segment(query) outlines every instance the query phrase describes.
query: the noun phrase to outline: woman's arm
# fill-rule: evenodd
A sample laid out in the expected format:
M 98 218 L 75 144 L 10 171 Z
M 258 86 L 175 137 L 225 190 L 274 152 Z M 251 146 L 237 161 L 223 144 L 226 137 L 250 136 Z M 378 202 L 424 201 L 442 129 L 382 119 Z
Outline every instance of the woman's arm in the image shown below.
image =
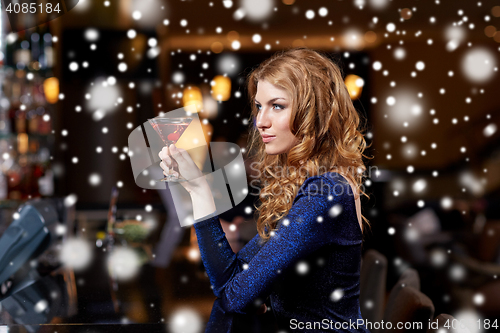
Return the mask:
M 190 192 L 191 200 L 193 207 L 193 214 L 195 222 L 195 229 L 202 258 L 204 264 L 213 287 L 215 296 L 220 297 L 220 294 L 215 287 L 221 279 L 226 281 L 229 277 L 218 276 L 218 272 L 230 270 L 219 265 L 209 263 L 211 255 L 204 255 L 207 253 L 217 253 L 220 265 L 227 265 L 231 266 L 233 262 L 238 262 L 238 265 L 233 265 L 238 271 L 242 269 L 243 265 L 249 262 L 260 249 L 262 244 L 259 234 L 255 235 L 237 254 L 234 253 L 226 237 L 218 216 L 210 187 L 208 185 L 202 186 Z M 209 238 L 206 234 L 210 234 Z
M 169 174 L 170 170 L 175 161 L 178 165 L 180 170 L 182 170 L 182 176 L 186 181 L 179 183 L 189 192 L 193 205 L 193 215 L 196 223 L 205 220 L 213 216 L 217 217 L 216 206 L 209 186 L 205 178 L 188 153 L 183 149 L 175 147 L 174 144 L 169 147 L 165 146 L 159 154 L 160 159 L 162 159 L 160 165 L 163 170 L 165 175 Z M 260 249 L 259 238 L 257 234 L 243 249 L 239 251 L 237 257 L 241 260 L 249 261 Z M 228 244 L 223 232 L 222 233 L 224 241 Z M 220 228 L 220 222 L 217 220 Z M 234 254 L 231 250 L 233 256 Z
M 301 188 L 291 209 L 275 233 L 259 250 L 247 264 L 241 260 L 231 249 L 227 241 L 217 215 L 194 225 L 198 239 L 202 259 L 210 279 L 215 295 L 221 298 L 221 304 L 225 311 L 232 312 L 245 313 L 249 311 L 249 307 L 258 299 L 262 301 L 269 295 L 273 283 L 280 278 L 282 272 L 295 265 L 297 261 L 332 241 L 334 226 L 339 216 L 329 216 L 330 209 L 337 204 L 344 205 L 346 197 L 351 200 L 345 193 L 338 195 L 332 195 L 333 182 L 322 176 L 314 176 L 307 179 Z
M 205 180 L 202 184 L 195 188 L 194 188 L 189 192 L 193 206 L 193 217 L 195 221 L 202 219 L 206 219 L 204 217 L 214 214 L 216 212 L 216 208 L 212 193 L 208 184 Z

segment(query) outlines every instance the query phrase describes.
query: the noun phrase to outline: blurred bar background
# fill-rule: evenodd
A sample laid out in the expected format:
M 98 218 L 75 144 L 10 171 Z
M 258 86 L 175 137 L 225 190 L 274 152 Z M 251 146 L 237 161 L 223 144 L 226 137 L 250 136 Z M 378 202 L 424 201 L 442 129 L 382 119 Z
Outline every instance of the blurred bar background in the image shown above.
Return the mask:
M 476 324 L 468 327 L 471 332 L 489 331 L 484 324 L 500 317 L 500 135 L 497 129 L 500 118 L 498 59 L 500 48 L 500 5 L 494 0 L 477 1 L 299 0 L 183 1 L 179 0 L 83 0 L 63 16 L 32 28 L 21 30 L 32 23 L 27 18 L 10 23 L 2 7 L 0 69 L 0 236 L 12 222 L 20 205 L 36 198 L 62 198 L 74 215 L 67 236 L 86 239 L 96 254 L 87 270 L 64 275 L 77 305 L 77 310 L 48 316 L 45 323 L 160 323 L 168 332 L 202 332 L 215 299 L 199 256 L 195 235 L 191 228 L 180 228 L 169 192 L 140 189 L 134 181 L 128 156 L 127 139 L 132 130 L 151 118 L 186 105 L 195 105 L 203 124 L 207 140 L 237 142 L 246 158 L 250 108 L 245 83 L 250 70 L 279 50 L 303 45 L 326 53 L 342 68 L 354 105 L 367 122 L 368 161 L 366 189 L 371 199 L 363 201 L 363 214 L 370 220 L 371 230 L 366 233 L 363 254 L 376 250 L 363 261 L 361 307 L 363 315 L 377 321 L 391 317 L 391 292 L 410 268 L 415 270 L 419 283 L 413 287 L 432 301 L 431 320 L 442 313 Z M 106 232 L 112 187 L 117 187 L 115 242 L 140 254 L 133 280 L 111 282 L 104 264 L 109 237 Z M 220 217 L 235 252 L 256 234 L 253 212 L 256 196 L 250 194 L 243 203 Z M 10 325 L 19 321 L 3 307 L 0 323 Z M 371 259 L 386 265 L 380 270 L 364 264 Z M 9 286 L 5 283 L 2 299 L 7 299 Z M 187 319 L 188 326 L 180 326 L 178 318 Z M 246 328 L 253 332 L 265 331 L 257 326 Z M 370 295 L 382 287 L 382 296 Z M 374 277 L 369 285 L 363 274 Z

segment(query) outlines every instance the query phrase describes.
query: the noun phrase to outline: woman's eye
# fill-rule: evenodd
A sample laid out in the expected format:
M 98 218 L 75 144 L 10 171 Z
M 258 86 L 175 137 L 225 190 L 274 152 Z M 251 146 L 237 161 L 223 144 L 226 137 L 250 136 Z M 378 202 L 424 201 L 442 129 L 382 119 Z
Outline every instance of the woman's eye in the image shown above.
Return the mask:
M 257 104 L 256 105 L 257 110 L 260 110 L 261 109 L 261 105 Z
M 282 105 L 276 104 L 273 104 L 273 108 L 274 107 L 277 109 L 281 109 L 279 110 L 286 108 Z

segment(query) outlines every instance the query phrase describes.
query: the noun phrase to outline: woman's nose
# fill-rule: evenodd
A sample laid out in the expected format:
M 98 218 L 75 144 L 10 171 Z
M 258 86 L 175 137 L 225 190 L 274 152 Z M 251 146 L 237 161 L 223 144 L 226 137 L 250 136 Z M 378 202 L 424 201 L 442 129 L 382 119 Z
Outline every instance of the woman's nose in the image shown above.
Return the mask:
M 257 116 L 256 125 L 259 128 L 265 128 L 270 127 L 270 122 L 269 118 L 264 110 L 261 110 L 258 114 Z

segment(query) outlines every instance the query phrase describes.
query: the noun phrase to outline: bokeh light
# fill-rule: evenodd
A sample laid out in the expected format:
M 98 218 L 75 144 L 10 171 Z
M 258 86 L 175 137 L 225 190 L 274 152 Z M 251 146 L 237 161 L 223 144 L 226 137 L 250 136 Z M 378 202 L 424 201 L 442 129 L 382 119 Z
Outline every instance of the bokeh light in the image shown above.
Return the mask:
M 120 96 L 120 89 L 114 83 L 117 81 L 113 79 L 107 80 L 109 79 L 100 78 L 95 81 L 94 85 L 90 87 L 88 94 L 90 98 L 88 100 L 87 104 L 87 108 L 90 112 L 94 112 L 97 110 L 101 110 L 104 114 L 104 115 L 115 110 L 115 104 Z
M 478 333 L 483 331 L 482 327 L 479 328 L 478 321 L 482 319 L 477 312 L 472 309 L 463 309 L 451 315 L 456 319 L 457 325 L 456 324 L 457 331 L 463 332 Z
M 243 9 L 248 20 L 255 22 L 260 22 L 266 20 L 270 17 L 273 12 L 274 0 L 241 0 L 240 3 L 241 8 Z
M 111 253 L 108 258 L 108 266 L 110 273 L 119 280 L 124 281 L 130 280 L 136 276 L 139 271 L 140 265 L 140 259 L 136 251 L 130 248 L 121 246 L 119 247 L 115 247 Z
M 211 83 L 212 93 L 212 97 L 217 100 L 220 101 L 225 101 L 229 99 L 231 95 L 231 82 L 229 78 L 221 75 L 215 76 Z
M 398 90 L 391 90 L 391 94 L 386 101 L 390 107 L 386 109 L 388 116 L 388 123 L 390 126 L 391 130 L 408 133 L 419 130 L 424 123 L 424 119 L 422 116 L 422 111 L 425 107 L 423 100 L 418 98 L 418 94 L 410 88 L 395 88 Z
M 474 47 L 466 52 L 462 58 L 461 64 L 461 68 L 462 72 L 465 76 L 469 80 L 474 83 L 486 83 L 492 78 L 495 73 L 494 69 L 497 65 L 496 57 L 490 50 L 483 47 Z
M 443 267 L 447 262 L 448 257 L 444 249 L 440 248 L 436 248 L 430 251 L 430 259 L 431 263 L 434 267 L 439 268 Z
M 200 315 L 194 310 L 190 308 L 181 308 L 174 311 L 171 315 L 168 320 L 168 331 L 174 333 L 202 333 L 202 319 Z
M 203 109 L 203 100 L 202 96 L 201 91 L 198 87 L 194 86 L 189 86 L 183 90 L 183 104 L 185 107 L 194 106 L 194 107 L 198 113 L 199 112 Z
M 92 260 L 92 249 L 90 244 L 86 240 L 79 238 L 73 238 L 67 240 L 62 246 L 59 258 L 62 264 L 66 266 L 71 268 L 76 271 L 81 271 L 86 269 L 90 264 Z
M 364 84 L 364 80 L 360 77 L 356 75 L 352 74 L 350 74 L 346 76 L 345 80 L 345 84 L 347 88 L 349 94 L 352 100 L 355 100 L 359 98 L 361 94 Z
M 344 295 L 344 290 L 343 290 L 339 288 L 337 289 L 335 289 L 331 294 L 330 299 L 334 302 L 336 302 L 340 300 Z
M 226 53 L 218 58 L 216 67 L 218 72 L 221 74 L 226 74 L 231 76 L 236 74 L 240 71 L 240 67 L 241 67 L 240 61 L 236 55 L 230 53 Z
M 445 30 L 444 32 L 445 36 L 445 40 L 447 40 L 446 49 L 451 52 L 457 49 L 464 40 L 465 40 L 466 36 L 466 31 L 464 27 L 460 26 L 448 26 Z
M 368 2 L 371 8 L 377 10 L 383 10 L 388 6 L 389 2 L 389 0 L 368 0 Z

